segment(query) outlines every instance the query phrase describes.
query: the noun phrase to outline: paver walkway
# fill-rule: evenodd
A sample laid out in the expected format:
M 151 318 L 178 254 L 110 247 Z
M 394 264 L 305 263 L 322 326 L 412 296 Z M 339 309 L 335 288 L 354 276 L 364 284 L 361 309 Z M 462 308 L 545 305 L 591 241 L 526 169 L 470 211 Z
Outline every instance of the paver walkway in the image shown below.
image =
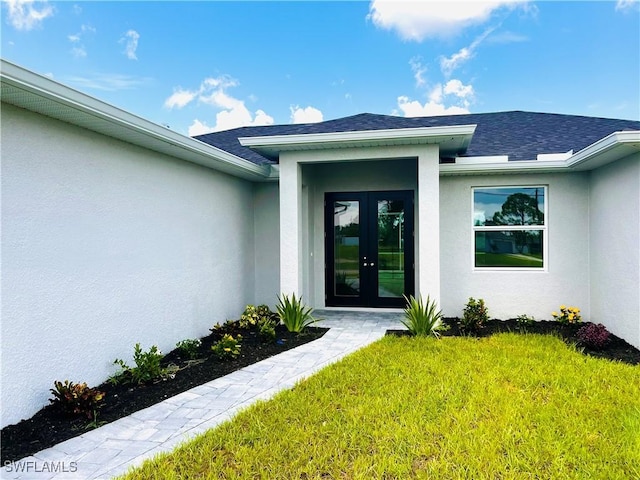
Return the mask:
M 62 479 L 107 479 L 122 473 L 159 453 L 169 451 L 192 437 L 218 425 L 257 400 L 270 398 L 279 391 L 293 387 L 295 383 L 328 365 L 382 337 L 388 328 L 405 328 L 400 324 L 401 312 L 362 312 L 327 310 L 315 310 L 314 317 L 324 319 L 317 325 L 331 328 L 322 338 L 272 357 L 182 393 L 155 405 L 37 453 L 3 468 L 0 472 L 3 479 L 33 479 L 37 480 Z

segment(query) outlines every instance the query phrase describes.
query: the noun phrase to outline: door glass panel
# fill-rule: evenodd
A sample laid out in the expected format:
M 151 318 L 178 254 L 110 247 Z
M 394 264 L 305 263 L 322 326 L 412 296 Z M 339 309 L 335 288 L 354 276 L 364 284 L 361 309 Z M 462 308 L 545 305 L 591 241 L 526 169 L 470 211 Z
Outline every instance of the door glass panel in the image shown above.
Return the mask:
M 379 200 L 377 204 L 378 268 L 378 297 L 401 297 L 404 293 L 405 280 L 404 257 L 404 200 Z
M 358 201 L 335 201 L 333 205 L 334 213 L 334 268 L 335 274 L 334 283 L 334 296 L 359 296 L 360 290 L 359 260 L 360 256 L 360 206 Z

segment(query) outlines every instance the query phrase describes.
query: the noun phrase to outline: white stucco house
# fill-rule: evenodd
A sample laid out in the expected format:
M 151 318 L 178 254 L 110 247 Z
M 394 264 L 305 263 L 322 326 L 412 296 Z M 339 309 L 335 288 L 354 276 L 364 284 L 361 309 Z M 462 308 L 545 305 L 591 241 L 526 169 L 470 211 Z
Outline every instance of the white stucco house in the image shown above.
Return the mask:
M 585 320 L 599 322 L 634 346 L 640 347 L 640 122 L 520 111 L 435 117 L 409 118 L 364 114 L 313 124 L 248 127 L 189 138 L 3 60 L 1 65 L 2 325 L 2 427 L 30 416 L 46 404 L 53 381 L 67 379 L 98 384 L 114 372 L 113 359 L 129 358 L 136 342 L 147 348 L 154 344 L 168 352 L 179 340 L 206 335 L 214 323 L 238 317 L 247 303 L 275 305 L 277 293 L 298 293 L 314 308 L 399 308 L 403 293 L 435 297 L 446 316 L 459 316 L 469 297 L 484 298 L 494 318 L 512 318 L 523 313 L 547 320 L 561 303 L 580 307 Z

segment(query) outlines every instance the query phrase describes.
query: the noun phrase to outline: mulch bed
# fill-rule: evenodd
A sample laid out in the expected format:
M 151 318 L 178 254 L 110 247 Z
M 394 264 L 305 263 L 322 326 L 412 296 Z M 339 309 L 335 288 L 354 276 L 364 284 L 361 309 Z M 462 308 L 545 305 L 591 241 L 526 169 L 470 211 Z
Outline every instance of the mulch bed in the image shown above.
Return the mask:
M 278 325 L 276 329 L 276 340 L 272 342 L 265 342 L 258 333 L 257 329 L 249 330 L 226 327 L 201 339 L 202 344 L 199 350 L 201 363 L 189 362 L 188 358 L 183 358 L 177 349 L 167 354 L 162 361 L 163 367 L 172 364 L 180 367 L 174 378 L 141 385 L 116 385 L 106 382 L 96 387 L 106 393 L 104 406 L 99 410 L 97 421 L 109 423 L 185 391 L 282 352 L 320 338 L 329 329 L 323 328 L 309 327 L 300 335 L 289 333 L 284 326 Z M 18 460 L 88 431 L 91 427 L 87 428 L 89 421 L 85 418 L 70 418 L 64 415 L 52 404 L 37 412 L 32 418 L 7 426 L 0 431 L 1 441 L 1 463 Z M 235 338 L 238 333 L 242 335 L 240 355 L 230 360 L 221 360 L 211 354 L 211 346 L 219 340 L 224 333 L 231 333 Z M 118 369 L 114 365 L 114 372 Z
M 164 356 L 163 365 L 174 364 L 181 368 L 173 379 L 140 385 L 116 385 L 106 382 L 96 387 L 106 393 L 105 404 L 99 412 L 98 421 L 109 423 L 182 392 L 284 351 L 314 340 L 321 337 L 328 329 L 309 327 L 303 335 L 290 334 L 283 326 L 277 326 L 277 342 L 264 342 L 256 330 L 237 330 L 227 327 L 201 339 L 201 363 L 189 363 L 188 358 L 183 358 L 177 349 Z M 31 418 L 1 429 L 1 462 L 15 461 L 88 431 L 86 418 L 67 418 L 55 406 L 50 405 L 42 409 Z M 477 332 L 461 332 L 457 318 L 445 318 L 444 323 L 450 328 L 440 334 L 444 336 L 457 336 L 468 335 L 483 337 L 502 332 L 523 332 L 558 335 L 569 344 L 576 344 L 588 355 L 640 366 L 640 351 L 615 335 L 611 335 L 609 343 L 601 350 L 593 350 L 579 346 L 577 330 L 585 324 L 563 324 L 553 321 L 539 321 L 525 327 L 520 326 L 516 320 L 490 320 Z M 211 355 L 211 346 L 221 338 L 224 333 L 239 334 L 243 335 L 241 353 L 236 359 L 225 361 Z M 387 334 L 401 336 L 410 334 L 405 330 L 388 330 Z
M 611 334 L 608 342 L 603 348 L 596 350 L 581 345 L 577 333 L 580 328 L 588 324 L 589 322 L 569 324 L 563 324 L 556 321 L 538 321 L 523 327 L 515 319 L 505 320 L 491 320 L 485 323 L 481 329 L 471 332 L 465 332 L 460 329 L 459 320 L 455 318 L 446 318 L 442 321 L 449 329 L 439 333 L 442 337 L 468 335 L 478 337 L 486 337 L 496 333 L 511 332 L 526 332 L 536 334 L 545 334 L 558 335 L 568 344 L 577 346 L 585 354 L 614 361 L 619 361 L 633 365 L 640 365 L 640 351 L 619 337 Z M 387 334 L 399 336 L 408 336 L 409 332 L 405 330 L 388 330 Z

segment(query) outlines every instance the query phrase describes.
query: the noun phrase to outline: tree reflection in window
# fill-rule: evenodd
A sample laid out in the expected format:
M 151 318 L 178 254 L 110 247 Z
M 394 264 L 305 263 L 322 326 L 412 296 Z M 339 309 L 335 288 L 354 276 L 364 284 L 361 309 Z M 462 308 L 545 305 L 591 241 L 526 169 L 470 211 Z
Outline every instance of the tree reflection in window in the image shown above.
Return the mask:
M 478 188 L 474 189 L 474 219 L 475 267 L 509 267 L 544 268 L 543 251 L 545 231 L 545 187 L 535 187 L 518 187 Z

